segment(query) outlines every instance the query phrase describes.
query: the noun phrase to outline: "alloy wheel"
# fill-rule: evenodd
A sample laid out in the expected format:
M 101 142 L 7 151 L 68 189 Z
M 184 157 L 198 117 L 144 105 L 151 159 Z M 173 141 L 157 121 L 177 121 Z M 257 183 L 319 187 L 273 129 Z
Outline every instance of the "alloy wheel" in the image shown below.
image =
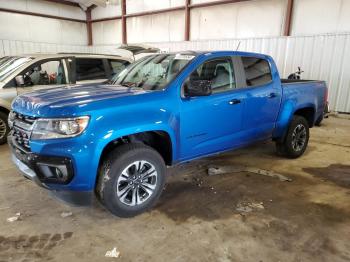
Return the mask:
M 7 127 L 5 122 L 1 119 L 0 120 L 0 139 L 3 139 L 6 134 L 7 130 Z
M 292 144 L 293 150 L 297 151 L 301 151 L 304 148 L 306 141 L 307 134 L 305 126 L 301 124 L 298 124 L 295 128 L 292 134 Z
M 120 201 L 124 204 L 130 206 L 136 206 L 141 204 L 148 200 L 151 197 L 155 190 L 157 185 L 157 180 L 158 174 L 153 164 L 149 162 L 144 160 L 139 160 L 141 161 L 136 161 L 127 166 L 122 172 L 117 181 L 116 190 L 117 196 Z

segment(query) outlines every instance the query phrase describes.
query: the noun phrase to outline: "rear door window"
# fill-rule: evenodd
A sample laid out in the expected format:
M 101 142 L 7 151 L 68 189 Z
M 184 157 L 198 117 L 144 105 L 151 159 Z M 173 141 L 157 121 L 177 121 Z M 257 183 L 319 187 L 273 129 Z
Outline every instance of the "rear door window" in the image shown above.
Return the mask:
M 87 58 L 76 58 L 76 80 L 78 81 L 87 80 L 104 79 L 108 78 L 105 69 L 103 61 L 103 59 Z
M 267 84 L 272 81 L 271 68 L 270 70 L 269 62 L 266 60 L 261 58 L 251 57 L 241 57 L 244 68 L 246 80 L 246 85 L 249 87 L 259 86 Z

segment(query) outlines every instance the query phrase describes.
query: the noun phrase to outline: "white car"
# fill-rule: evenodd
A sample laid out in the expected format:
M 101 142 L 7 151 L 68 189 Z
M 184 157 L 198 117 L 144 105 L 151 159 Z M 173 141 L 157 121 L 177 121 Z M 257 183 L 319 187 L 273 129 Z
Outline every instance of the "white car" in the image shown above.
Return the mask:
M 34 54 L 19 56 L 7 56 L 0 58 L 0 144 L 4 144 L 9 130 L 7 123 L 7 119 L 11 104 L 14 98 L 18 95 L 34 91 L 40 89 L 45 89 L 62 86 L 69 84 L 77 84 L 102 83 L 116 75 L 132 62 L 132 59 L 114 55 L 83 54 L 79 53 L 61 53 L 57 54 Z

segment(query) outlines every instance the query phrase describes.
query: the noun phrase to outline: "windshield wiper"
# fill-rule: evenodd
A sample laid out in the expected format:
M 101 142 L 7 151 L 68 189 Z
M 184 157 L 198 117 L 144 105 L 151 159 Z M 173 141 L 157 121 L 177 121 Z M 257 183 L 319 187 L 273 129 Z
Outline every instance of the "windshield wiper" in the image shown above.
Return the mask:
M 120 83 L 120 85 L 126 87 L 130 88 L 133 87 L 137 87 L 137 83 L 131 82 L 122 82 L 124 83 Z

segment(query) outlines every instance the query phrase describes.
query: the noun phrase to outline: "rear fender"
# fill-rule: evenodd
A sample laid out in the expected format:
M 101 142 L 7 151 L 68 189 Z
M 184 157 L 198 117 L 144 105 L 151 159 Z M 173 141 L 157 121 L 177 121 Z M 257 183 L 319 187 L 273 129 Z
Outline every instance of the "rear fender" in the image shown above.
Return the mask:
M 297 105 L 297 101 L 293 100 L 289 100 L 284 102 L 277 121 L 275 129 L 273 133 L 273 138 L 276 140 L 281 140 L 283 141 L 286 134 L 288 130 L 289 124 L 293 117 L 296 111 L 297 111 L 304 108 L 313 108 L 315 111 L 315 105 L 311 103 L 306 103 Z

